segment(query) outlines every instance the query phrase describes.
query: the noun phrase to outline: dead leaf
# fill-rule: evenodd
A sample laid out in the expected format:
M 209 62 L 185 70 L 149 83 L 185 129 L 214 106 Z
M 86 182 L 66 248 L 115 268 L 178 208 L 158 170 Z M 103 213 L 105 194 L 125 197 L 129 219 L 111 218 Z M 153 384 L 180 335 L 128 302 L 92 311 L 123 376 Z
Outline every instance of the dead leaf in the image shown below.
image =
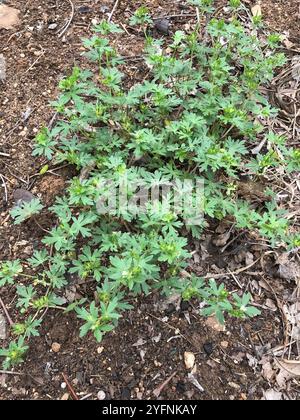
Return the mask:
M 277 307 L 273 300 L 272 300 L 268 298 L 269 299 L 266 299 L 265 305 L 272 311 L 276 312 L 277 311 Z
M 288 49 L 288 50 L 293 48 L 294 47 L 294 43 L 293 43 L 287 38 L 286 37 L 283 41 L 284 46 Z
M 138 340 L 138 341 L 131 346 L 136 347 L 143 346 L 145 344 L 146 344 L 147 341 L 146 341 L 141 338 L 139 339 Z
M 193 373 L 189 373 L 188 376 L 188 380 L 201 392 L 205 392 L 204 388 L 201 386 L 199 382 L 196 378 Z
M 263 376 L 267 381 L 271 381 L 274 377 L 275 376 L 275 372 L 274 371 L 271 363 L 270 362 L 266 362 L 262 367 L 262 372 Z
M 284 369 L 295 377 L 300 376 L 300 361 L 287 360 L 283 359 L 284 360 L 278 359 L 276 359 L 276 361 L 282 369 Z
M 19 10 L 10 7 L 2 4 L 0 6 L 0 29 L 7 29 L 5 30 L 13 29 L 13 27 L 19 24 Z
M 191 369 L 194 367 L 195 361 L 195 355 L 191 352 L 185 352 L 184 355 L 184 360 L 186 368 L 190 370 Z
M 276 364 L 280 367 L 280 370 L 276 377 L 276 381 L 279 387 L 282 389 L 286 387 L 286 383 L 291 379 L 298 377 L 300 377 L 300 361 L 296 361 L 281 359 L 275 359 Z
M 251 8 L 252 15 L 255 17 L 259 17 L 262 16 L 262 9 L 260 4 L 259 3 L 257 4 Z
M 273 389 L 268 389 L 270 390 L 264 391 L 264 395 L 263 399 L 268 401 L 277 400 L 282 400 L 282 393 Z
M 231 235 L 231 231 L 229 229 L 229 231 L 223 234 L 219 235 L 212 241 L 214 245 L 218 247 L 222 247 L 226 245 L 229 240 Z
M 257 358 L 252 355 L 248 353 L 247 352 L 246 357 L 248 360 L 248 364 L 251 368 L 256 369 L 258 364 L 258 362 Z
M 278 273 L 282 279 L 290 281 L 294 281 L 298 282 L 300 278 L 300 263 L 291 261 L 286 264 L 282 265 L 279 265 Z

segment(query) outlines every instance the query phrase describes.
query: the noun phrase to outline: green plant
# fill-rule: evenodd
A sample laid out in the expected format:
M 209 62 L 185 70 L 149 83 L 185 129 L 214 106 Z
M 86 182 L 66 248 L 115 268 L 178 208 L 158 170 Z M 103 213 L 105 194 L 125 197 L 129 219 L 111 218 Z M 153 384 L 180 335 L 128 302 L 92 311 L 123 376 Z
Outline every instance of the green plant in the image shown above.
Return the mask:
M 19 205 L 13 208 L 11 212 L 11 216 L 13 217 L 15 224 L 19 225 L 20 224 L 24 222 L 25 220 L 29 219 L 34 215 L 39 213 L 43 209 L 43 205 L 41 203 L 39 199 L 35 198 L 28 202 L 23 202 Z
M 6 349 L 0 349 L 0 356 L 5 358 L 3 363 L 3 367 L 4 369 L 8 369 L 11 367 L 23 362 L 25 353 L 28 349 L 28 346 L 24 345 L 24 341 L 25 341 L 24 337 L 20 337 L 17 341 L 12 341 L 9 343 L 9 347 Z
M 0 266 L 0 286 L 16 284 L 17 304 L 23 319 L 12 328 L 19 339 L 2 352 L 6 366 L 22 360 L 26 347 L 24 343 L 31 335 L 35 335 L 47 308 L 76 312 L 83 324 L 80 331 L 81 337 L 91 332 L 98 341 L 116 326 L 124 311 L 131 308 L 127 301 L 130 297 L 156 289 L 169 294 L 178 289 L 184 299 L 198 298 L 205 304 L 203 315 L 215 314 L 222 323 L 227 315 L 242 318 L 260 313 L 250 304 L 250 295 L 232 295 L 212 279 L 208 284 L 196 277 L 187 278 L 182 276 L 191 255 L 188 247 L 190 237 L 199 238 L 210 218 L 235 222 L 236 228 L 255 230 L 274 245 L 286 243 L 291 249 L 299 246 L 299 234 L 289 235 L 288 220 L 274 199 L 260 205 L 245 200 L 237 194 L 241 175 L 255 183 L 278 168 L 283 174 L 299 170 L 299 151 L 291 148 L 283 137 L 269 131 L 260 122 L 262 117 L 272 118 L 276 113 L 259 90 L 260 84 L 271 82 L 275 69 L 286 63 L 284 55 L 275 51 L 278 36 L 270 37 L 264 43 L 254 33 L 248 34 L 234 15 L 230 21 L 208 19 L 205 42 L 199 41 L 199 25 L 187 33 L 178 30 L 169 45 L 151 38 L 144 29 L 152 23 L 148 10 L 142 7 L 135 14 L 130 23 L 143 25 L 145 37 L 145 62 L 149 69 L 149 76 L 129 89 L 124 81 L 124 60 L 110 44 L 107 35 L 122 32 L 117 25 L 105 22 L 95 27 L 95 35 L 83 41 L 93 72 L 75 67 L 71 75 L 60 82 L 60 96 L 52 105 L 58 114 L 58 121 L 52 130 L 43 129 L 37 137 L 33 155 L 50 158 L 56 163 L 69 163 L 77 169 L 79 175 L 71 179 L 65 196 L 58 198 L 50 210 L 56 218 L 55 225 L 42 241 L 43 249 L 35 252 L 25 263 L 4 261 Z M 75 275 L 94 288 L 94 299 L 90 295 L 65 307 L 65 300 L 61 297 L 71 275 Z M 26 220 L 42 210 L 40 202 L 35 200 L 11 211 L 16 224 Z M 212 11 L 213 0 L 193 0 L 201 15 Z M 254 160 L 251 152 L 259 139 L 266 139 L 266 146 Z M 239 1 L 230 1 L 230 7 L 239 8 Z M 156 192 L 155 199 L 149 201 L 149 191 Z

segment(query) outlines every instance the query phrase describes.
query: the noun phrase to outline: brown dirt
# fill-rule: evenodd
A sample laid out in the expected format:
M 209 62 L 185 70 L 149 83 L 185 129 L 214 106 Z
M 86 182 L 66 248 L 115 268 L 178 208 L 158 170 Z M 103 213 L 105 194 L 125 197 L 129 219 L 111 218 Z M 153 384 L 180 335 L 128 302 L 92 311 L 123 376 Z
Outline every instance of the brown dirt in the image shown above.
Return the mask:
M 90 394 L 90 399 L 96 399 L 98 391 L 103 390 L 109 399 L 134 399 L 155 398 L 152 391 L 175 372 L 172 381 L 162 390 L 161 399 L 260 399 L 268 383 L 261 375 L 259 366 L 250 367 L 251 357 L 257 359 L 257 353 L 262 346 L 269 345 L 271 349 L 283 343 L 285 331 L 282 325 L 282 316 L 276 305 L 274 293 L 281 297 L 283 290 L 282 281 L 275 275 L 277 271 L 253 267 L 251 272 L 240 275 L 237 281 L 243 289 L 252 291 L 263 310 L 262 315 L 253 321 L 228 323 L 226 332 L 217 332 L 200 317 L 196 306 L 175 308 L 171 303 L 165 310 L 161 310 L 163 302 L 155 295 L 133 302 L 135 309 L 126 315 L 117 329 L 98 344 L 91 338 L 80 340 L 78 336 L 79 322 L 72 314 L 64 316 L 51 310 L 47 313 L 40 337 L 32 340 L 26 362 L 18 369 L 24 376 L 0 375 L 0 399 L 60 399 L 68 390 L 62 388 L 64 371 L 80 398 Z M 37 225 L 28 223 L 18 229 L 12 225 L 7 213 L 13 204 L 12 194 L 15 188 L 25 188 L 40 196 L 46 205 L 50 205 L 55 196 L 62 193 L 68 178 L 73 175 L 68 168 L 58 169 L 42 177 L 37 175 L 45 162 L 31 157 L 32 140 L 41 126 L 49 124 L 53 115 L 48 103 L 56 98 L 58 82 L 75 63 L 83 63 L 80 38 L 90 35 L 91 19 L 106 17 L 102 12 L 105 5 L 111 10 L 114 1 L 87 1 L 73 0 L 75 7 L 74 19 L 64 38 L 58 39 L 57 32 L 70 16 L 69 2 L 57 2 L 53 0 L 32 0 L 28 2 L 9 0 L 4 3 L 20 10 L 21 26 L 13 30 L 0 30 L 0 51 L 7 60 L 7 80 L 0 87 L 0 151 L 9 154 L 8 158 L 0 156 L 0 171 L 5 177 L 8 190 L 8 203 L 1 189 L 0 214 L 0 260 L 27 257 L 38 245 L 43 233 Z M 266 252 L 264 248 L 245 244 L 250 239 L 243 235 L 227 249 L 222 258 L 208 237 L 216 235 L 212 229 L 198 244 L 190 244 L 198 250 L 194 268 L 202 273 L 234 270 L 245 266 L 249 253 L 256 259 Z M 263 1 L 263 11 L 270 26 L 280 31 L 288 29 L 293 37 L 298 37 L 298 1 L 289 1 Z M 184 3 L 164 0 L 122 1 L 115 15 L 115 21 L 125 22 L 138 5 L 147 3 L 155 15 L 182 13 L 180 5 Z M 188 380 L 183 358 L 184 351 L 191 351 L 196 355 L 197 379 L 205 390 L 202 394 Z M 118 42 L 120 53 L 128 55 L 140 54 L 142 44 L 140 37 L 133 33 L 123 36 Z M 17 316 L 13 311 L 13 296 L 10 290 L 0 293 L 13 319 Z M 272 290 L 263 289 L 258 285 L 262 275 L 272 280 Z M 53 222 L 45 213 L 39 223 L 45 228 L 50 227 Z M 128 73 L 133 81 L 141 70 L 136 64 Z M 54 341 L 62 345 L 59 353 L 53 353 L 51 346 Z M 267 298 L 272 299 L 276 308 L 271 310 L 265 303 Z M 229 288 L 237 287 L 227 276 Z M 48 29 L 52 23 L 57 23 L 56 31 Z M 24 113 L 30 113 L 29 119 L 24 119 Z

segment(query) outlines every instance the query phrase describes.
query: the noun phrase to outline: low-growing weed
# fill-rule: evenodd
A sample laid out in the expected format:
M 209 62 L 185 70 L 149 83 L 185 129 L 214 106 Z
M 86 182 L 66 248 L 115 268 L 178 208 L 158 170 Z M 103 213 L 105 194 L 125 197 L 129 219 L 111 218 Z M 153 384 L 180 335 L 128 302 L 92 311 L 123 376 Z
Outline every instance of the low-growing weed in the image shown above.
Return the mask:
M 239 179 L 259 180 L 275 168 L 287 173 L 299 170 L 300 152 L 291 148 L 283 137 L 266 129 L 263 123 L 265 119 L 271 119 L 277 112 L 259 90 L 260 86 L 271 81 L 275 70 L 285 63 L 284 54 L 275 52 L 280 38 L 273 34 L 265 41 L 259 41 L 256 32 L 262 21 L 254 17 L 253 30 L 248 34 L 237 18 L 237 10 L 242 6 L 239 0 L 229 0 L 233 18 L 228 21 L 212 18 L 213 0 L 190 0 L 198 9 L 200 18 L 206 14 L 209 18 L 204 32 L 201 23 L 188 32 L 177 31 L 169 43 L 151 37 L 152 18 L 147 8 L 141 6 L 130 20 L 130 26 L 141 25 L 145 38 L 144 64 L 146 77 L 143 81 L 128 88 L 126 61 L 109 42 L 108 35 L 118 36 L 123 30 L 117 25 L 105 21 L 96 26 L 92 37 L 83 41 L 87 58 L 92 62 L 90 71 L 75 67 L 72 73 L 58 84 L 61 94 L 52 105 L 57 113 L 58 121 L 52 130 L 42 129 L 36 140 L 33 156 L 43 156 L 57 163 L 72 164 L 80 174 L 71 180 L 65 196 L 58 198 L 50 210 L 58 221 L 42 242 L 44 248 L 35 251 L 27 261 L 4 261 L 0 266 L 0 286 L 16 287 L 17 304 L 22 319 L 11 328 L 16 339 L 5 349 L 0 351 L 6 368 L 22 361 L 29 337 L 37 335 L 46 308 L 75 312 L 82 322 L 80 337 L 92 333 L 98 341 L 116 326 L 124 311 L 130 309 L 128 297 L 159 290 L 166 295 L 178 290 L 186 301 L 195 298 L 201 301 L 203 315 L 216 315 L 220 322 L 224 322 L 226 314 L 239 318 L 256 316 L 260 312 L 250 304 L 252 296 L 231 294 L 213 279 L 208 282 L 193 275 L 189 278 L 182 275 L 191 257 L 188 245 L 188 238 L 200 238 L 209 218 L 228 221 L 239 228 L 252 230 L 267 238 L 273 246 L 281 242 L 293 247 L 299 246 L 299 236 L 290 236 L 288 222 L 274 199 L 258 206 L 238 196 Z M 95 294 L 66 305 L 64 292 L 71 275 L 94 285 Z M 13 209 L 11 215 L 17 225 L 43 210 L 40 200 L 33 200 Z M 254 159 L 251 151 L 264 136 L 267 144 Z M 149 202 L 149 190 L 156 199 Z

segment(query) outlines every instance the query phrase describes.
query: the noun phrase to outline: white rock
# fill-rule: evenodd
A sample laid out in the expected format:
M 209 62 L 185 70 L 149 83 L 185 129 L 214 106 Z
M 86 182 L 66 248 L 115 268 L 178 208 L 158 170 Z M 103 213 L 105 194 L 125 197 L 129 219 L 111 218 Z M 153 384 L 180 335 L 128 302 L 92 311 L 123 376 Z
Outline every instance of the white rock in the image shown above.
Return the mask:
M 98 392 L 97 396 L 98 400 L 105 400 L 106 396 L 105 392 L 101 390 L 101 391 Z

